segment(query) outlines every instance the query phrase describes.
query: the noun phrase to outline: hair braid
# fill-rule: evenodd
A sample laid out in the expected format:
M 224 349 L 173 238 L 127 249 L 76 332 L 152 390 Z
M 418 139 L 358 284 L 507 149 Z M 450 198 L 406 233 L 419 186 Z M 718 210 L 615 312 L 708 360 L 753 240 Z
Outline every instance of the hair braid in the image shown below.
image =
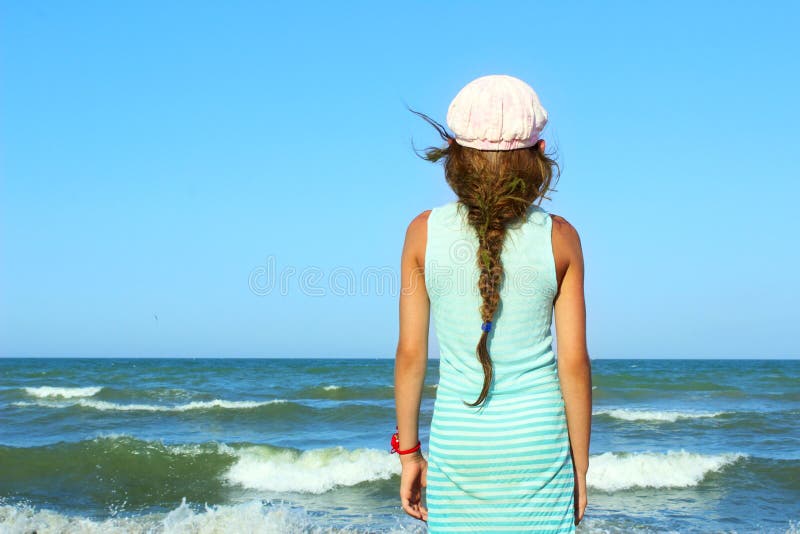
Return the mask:
M 506 233 L 506 229 L 498 223 L 499 219 L 491 209 L 470 208 L 468 219 L 471 225 L 477 229 L 479 237 L 478 241 L 477 262 L 480 272 L 478 286 L 482 300 L 480 311 L 483 322 L 491 322 L 500 304 L 500 296 L 499 292 L 504 274 L 501 253 Z M 488 393 L 493 376 L 493 367 L 488 348 L 489 331 L 483 329 L 476 351 L 484 372 L 484 384 L 479 398 L 470 406 L 476 406 L 482 403 Z

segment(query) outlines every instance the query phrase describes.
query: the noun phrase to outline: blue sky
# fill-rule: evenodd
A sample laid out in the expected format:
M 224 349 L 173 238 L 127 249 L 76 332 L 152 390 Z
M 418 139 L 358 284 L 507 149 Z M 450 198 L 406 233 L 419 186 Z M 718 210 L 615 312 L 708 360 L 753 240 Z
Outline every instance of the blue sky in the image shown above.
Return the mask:
M 448 103 L 462 86 L 480 75 L 502 73 L 521 77 L 536 89 L 551 118 L 544 137 L 557 149 L 564 173 L 544 208 L 567 218 L 581 234 L 586 262 L 587 334 L 591 357 L 797 357 L 798 241 L 798 41 L 795 36 L 800 10 L 795 2 L 535 2 L 513 7 L 485 3 L 301 4 L 254 2 L 1 2 L 0 13 L 0 356 L 222 356 L 393 357 L 397 332 L 397 291 L 361 284 L 365 272 L 397 273 L 406 224 L 421 211 L 454 199 L 438 167 L 416 158 L 411 148 L 439 141 L 432 129 L 405 109 L 407 104 L 444 122 Z M 269 266 L 289 277 L 284 291 L 264 285 Z

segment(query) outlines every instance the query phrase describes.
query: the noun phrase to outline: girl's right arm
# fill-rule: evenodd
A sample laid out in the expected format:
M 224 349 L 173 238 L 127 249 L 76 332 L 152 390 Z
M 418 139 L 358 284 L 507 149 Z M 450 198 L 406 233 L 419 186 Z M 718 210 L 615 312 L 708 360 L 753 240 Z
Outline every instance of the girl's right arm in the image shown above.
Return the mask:
M 591 428 L 592 392 L 591 366 L 587 348 L 586 333 L 586 314 L 584 294 L 584 262 L 580 238 L 575 228 L 561 216 L 553 216 L 553 246 L 559 250 L 561 281 L 554 305 L 557 340 L 557 364 L 560 383 L 564 400 L 570 442 L 575 470 L 582 478 L 584 483 L 589 464 L 589 451 Z M 584 497 L 586 488 L 582 488 Z

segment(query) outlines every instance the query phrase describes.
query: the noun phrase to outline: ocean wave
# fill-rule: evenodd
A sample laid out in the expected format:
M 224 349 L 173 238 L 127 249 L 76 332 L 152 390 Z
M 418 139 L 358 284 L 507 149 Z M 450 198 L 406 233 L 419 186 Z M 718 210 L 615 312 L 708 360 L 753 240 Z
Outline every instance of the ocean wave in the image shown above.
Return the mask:
M 180 505 L 165 513 L 148 513 L 134 516 L 97 519 L 59 513 L 48 509 L 37 509 L 26 504 L 10 505 L 0 504 L 0 531 L 9 533 L 56 532 L 63 534 L 181 534 L 193 533 L 244 532 L 256 534 L 354 534 L 381 532 L 389 534 L 424 534 L 428 531 L 424 524 L 398 514 L 381 520 L 370 513 L 358 518 L 351 516 L 342 518 L 310 511 L 300 506 L 288 503 L 256 500 L 242 503 L 200 507 L 188 504 L 183 498 Z M 588 516 L 583 519 L 579 530 L 588 534 L 656 534 L 665 530 L 628 517 L 598 518 Z M 800 534 L 800 521 L 787 520 L 787 524 L 773 530 L 760 529 L 759 532 L 781 534 Z M 724 530 L 732 534 L 748 531 Z
M 45 411 L 57 415 L 62 410 L 68 413 L 64 416 L 73 416 L 88 412 L 94 412 L 99 416 L 117 418 L 127 415 L 140 416 L 159 414 L 165 417 L 180 417 L 196 415 L 221 421 L 235 414 L 237 423 L 242 425 L 279 424 L 283 428 L 306 428 L 310 425 L 328 424 L 365 426 L 375 424 L 376 420 L 386 420 L 394 417 L 394 407 L 387 401 L 379 405 L 368 401 L 332 401 L 277 399 L 263 401 L 247 400 L 236 401 L 219 399 L 188 402 L 162 402 L 131 399 L 130 403 L 92 398 L 88 399 L 44 399 L 15 401 L 1 406 L 17 407 L 21 411 Z
M 352 400 L 368 400 L 372 401 L 393 400 L 395 394 L 393 385 L 372 385 L 362 384 L 358 385 L 352 384 L 347 385 L 335 384 L 329 384 L 327 385 L 316 385 L 305 387 L 296 391 L 293 395 L 294 398 L 305 399 Z M 425 385 L 425 394 L 435 396 L 437 384 Z
M 248 532 L 256 534 L 297 533 L 320 534 L 375 532 L 374 528 L 365 525 L 348 526 L 335 524 L 344 522 L 322 517 L 317 513 L 311 514 L 304 508 L 284 503 L 274 503 L 257 500 L 239 504 L 198 507 L 189 505 L 184 498 L 180 505 L 166 513 L 152 513 L 128 517 L 116 517 L 100 520 L 65 514 L 45 509 L 37 509 L 28 505 L 0 505 L 0 529 L 4 532 L 57 532 L 65 534 L 173 534 L 223 532 Z M 424 526 L 406 521 L 407 526 L 400 524 L 385 532 L 424 534 Z M 329 521 L 334 524 L 329 527 L 324 524 Z
M 602 409 L 593 411 L 593 415 L 606 415 L 613 418 L 628 421 L 646 421 L 669 422 L 674 422 L 679 419 L 712 418 L 728 413 L 724 411 L 708 412 L 679 411 L 671 410 L 647 410 L 621 408 L 617 409 Z
M 260 446 L 255 446 L 242 449 L 236 451 L 237 461 L 226 473 L 225 478 L 232 484 L 237 484 L 249 489 L 283 492 L 297 492 L 317 494 L 324 493 L 338 486 L 351 486 L 364 482 L 378 480 L 385 480 L 400 474 L 400 463 L 386 451 L 366 448 L 351 450 L 340 447 L 299 451 L 287 449 L 277 450 Z
M 154 488 L 179 488 L 189 486 L 199 494 L 184 494 L 190 498 L 216 493 L 225 487 L 236 486 L 261 492 L 322 494 L 337 487 L 353 486 L 365 482 L 387 480 L 400 474 L 400 462 L 389 451 L 369 448 L 349 449 L 339 446 L 304 451 L 265 444 L 209 442 L 180 444 L 165 444 L 161 441 L 143 440 L 123 434 L 111 434 L 77 442 L 65 442 L 33 447 L 0 447 L 0 462 L 10 465 L 29 465 L 29 469 L 8 476 L 0 483 L 0 487 L 25 487 L 33 480 L 46 480 L 49 474 L 57 470 L 62 480 L 72 480 L 79 485 L 98 470 L 123 480 L 130 476 L 152 482 L 153 488 L 143 487 L 141 496 L 132 490 L 127 493 L 131 503 L 146 504 L 154 493 L 165 497 L 164 490 Z M 181 498 L 167 493 L 166 497 Z M 164 466 L 171 466 L 167 473 Z
M 92 397 L 104 389 L 100 386 L 78 387 L 63 387 L 41 386 L 39 387 L 25 387 L 24 390 L 28 395 L 39 398 L 44 398 L 59 397 L 63 398 Z
M 113 402 L 82 398 L 74 402 L 28 401 L 13 402 L 12 405 L 21 407 L 30 406 L 36 406 L 52 408 L 67 408 L 76 406 L 103 411 L 138 411 L 161 412 L 181 412 L 193 410 L 226 409 L 252 409 L 277 404 L 285 404 L 290 401 L 283 399 L 275 399 L 267 401 L 233 401 L 218 399 L 207 401 L 195 401 L 183 404 L 173 405 L 141 404 L 142 403 L 122 404 Z
M 719 471 L 748 455 L 743 453 L 706 454 L 694 453 L 682 450 L 676 451 L 668 451 L 664 453 L 647 452 L 625 453 L 608 452 L 590 457 L 587 479 L 587 486 L 606 491 L 617 491 L 636 487 L 675 488 L 696 486 L 708 475 Z

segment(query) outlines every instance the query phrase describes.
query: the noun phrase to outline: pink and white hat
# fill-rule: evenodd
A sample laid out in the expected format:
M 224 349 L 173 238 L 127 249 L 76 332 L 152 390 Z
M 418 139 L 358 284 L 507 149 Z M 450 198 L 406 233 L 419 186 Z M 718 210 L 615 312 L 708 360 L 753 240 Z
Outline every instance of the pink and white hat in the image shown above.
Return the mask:
M 536 93 L 528 84 L 517 78 L 506 75 L 490 75 L 475 79 L 464 87 L 453 100 L 449 107 L 446 123 L 455 135 L 455 141 L 460 145 L 481 150 L 511 150 L 533 146 L 538 142 L 540 134 L 547 122 L 548 116 L 547 112 L 542 106 Z

